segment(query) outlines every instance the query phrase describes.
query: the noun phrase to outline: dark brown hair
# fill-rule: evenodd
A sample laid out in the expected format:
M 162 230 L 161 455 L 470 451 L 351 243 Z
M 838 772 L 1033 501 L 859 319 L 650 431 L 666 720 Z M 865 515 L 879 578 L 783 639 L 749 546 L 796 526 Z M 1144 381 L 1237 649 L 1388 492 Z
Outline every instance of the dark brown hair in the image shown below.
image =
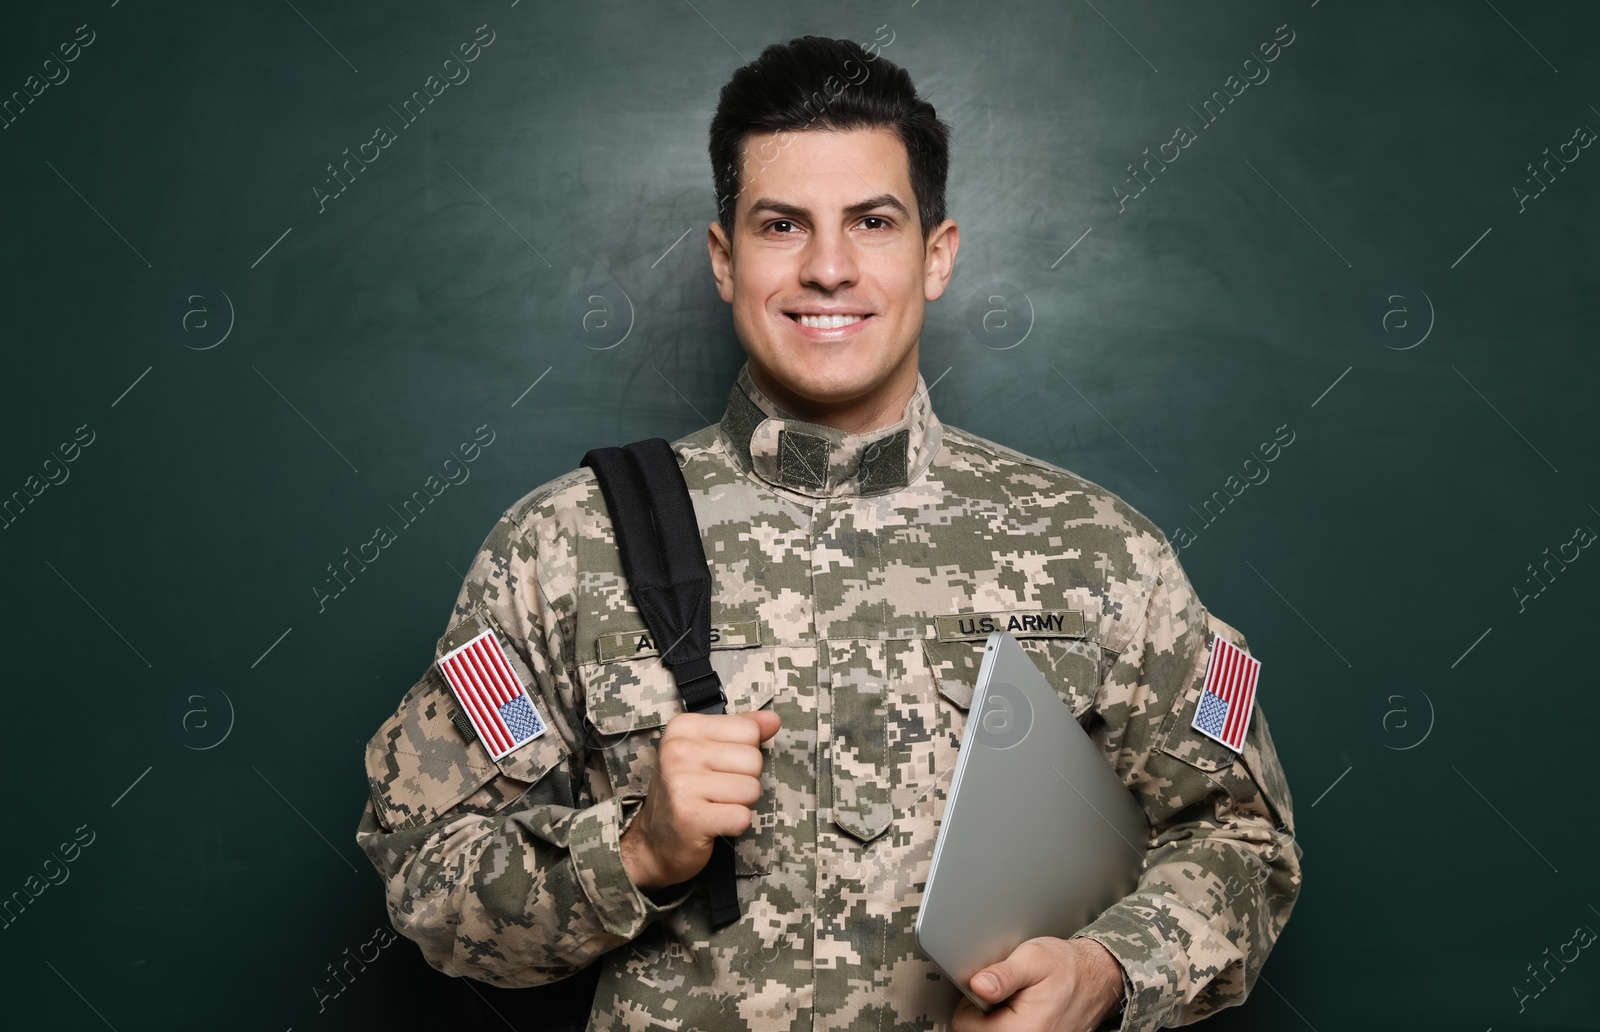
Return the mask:
M 709 151 L 717 197 L 717 219 L 731 237 L 736 205 L 742 186 L 741 167 L 757 160 L 745 152 L 750 135 L 816 130 L 886 129 L 894 132 L 905 147 L 924 240 L 946 217 L 945 193 L 948 173 L 950 127 L 937 117 L 934 107 L 919 97 L 907 71 L 850 40 L 807 35 L 766 47 L 757 59 L 737 69 L 722 88 L 709 131 Z

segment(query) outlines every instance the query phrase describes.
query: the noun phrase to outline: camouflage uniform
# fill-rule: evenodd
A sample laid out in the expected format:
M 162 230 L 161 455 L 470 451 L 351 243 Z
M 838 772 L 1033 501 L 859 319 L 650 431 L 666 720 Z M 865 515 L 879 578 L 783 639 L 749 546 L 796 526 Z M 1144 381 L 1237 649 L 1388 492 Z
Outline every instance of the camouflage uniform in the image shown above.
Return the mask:
M 1013 631 L 1149 813 L 1153 827 L 1139 887 L 1081 932 L 1108 947 L 1125 969 L 1124 1030 L 1190 1022 L 1244 999 L 1288 917 L 1302 880 L 1288 788 L 1259 706 L 1240 755 L 1190 729 L 1214 635 L 1247 649 L 1243 636 L 1202 607 L 1161 530 L 1113 494 L 1066 471 L 938 422 L 922 379 L 899 424 L 854 436 L 791 418 L 757 390 L 742 368 L 721 421 L 675 442 L 713 572 L 713 661 L 735 713 L 770 706 L 783 726 L 768 744 L 753 828 L 735 841 L 742 920 L 713 932 L 701 880 L 646 894 L 627 877 L 617 843 L 647 790 L 663 725 L 683 708 L 624 581 L 606 508 L 592 471 L 581 468 L 537 488 L 502 515 L 469 571 L 438 654 L 492 627 L 544 715 L 550 730 L 497 762 L 457 728 L 455 699 L 434 667 L 412 687 L 366 748 L 371 795 L 356 838 L 384 879 L 390 918 L 437 969 L 507 987 L 541 985 L 602 962 L 590 1029 L 946 1029 L 960 993 L 919 952 L 912 932 L 989 624 Z

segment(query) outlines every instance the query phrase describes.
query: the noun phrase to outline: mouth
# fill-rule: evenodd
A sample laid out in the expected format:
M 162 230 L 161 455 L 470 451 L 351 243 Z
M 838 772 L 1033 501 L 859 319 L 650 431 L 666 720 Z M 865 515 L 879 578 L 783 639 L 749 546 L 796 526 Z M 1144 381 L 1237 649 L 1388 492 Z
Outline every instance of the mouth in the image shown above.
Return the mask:
M 860 331 L 876 317 L 870 313 L 819 314 L 788 312 L 785 315 L 804 336 L 818 340 L 837 340 L 852 336 Z

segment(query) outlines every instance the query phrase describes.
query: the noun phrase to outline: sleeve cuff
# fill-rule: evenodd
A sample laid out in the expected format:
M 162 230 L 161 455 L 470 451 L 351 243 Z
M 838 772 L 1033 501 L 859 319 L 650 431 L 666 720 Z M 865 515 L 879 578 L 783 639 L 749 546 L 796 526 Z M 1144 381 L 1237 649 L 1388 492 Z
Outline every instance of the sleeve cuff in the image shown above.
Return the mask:
M 623 796 L 606 800 L 584 810 L 573 819 L 569 828 L 569 853 L 578 881 L 594 910 L 597 919 L 606 932 L 629 940 L 636 938 L 653 919 L 679 906 L 690 893 L 692 882 L 647 895 L 633 883 L 622 860 L 620 849 L 620 837 L 642 802 L 642 796 Z
M 1173 969 L 1173 963 L 1151 921 L 1157 916 L 1155 908 L 1124 900 L 1105 911 L 1099 918 L 1073 936 L 1091 938 L 1109 951 L 1122 967 L 1124 999 L 1120 1025 L 1114 1023 L 1116 1015 L 1110 1016 L 1100 1028 L 1114 1028 L 1121 1032 L 1145 1032 L 1161 1027 L 1178 1002 L 1178 988 Z

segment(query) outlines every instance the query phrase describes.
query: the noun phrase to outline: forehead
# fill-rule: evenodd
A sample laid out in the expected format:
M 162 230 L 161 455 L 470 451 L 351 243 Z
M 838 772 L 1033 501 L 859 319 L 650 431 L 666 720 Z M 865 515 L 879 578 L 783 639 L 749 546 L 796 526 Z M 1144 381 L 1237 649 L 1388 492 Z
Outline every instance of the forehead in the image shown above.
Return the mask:
M 757 198 L 768 197 L 818 210 L 842 208 L 863 198 L 890 192 L 912 209 L 915 203 L 910 181 L 908 154 L 898 135 L 887 129 L 861 129 L 847 131 L 817 130 L 753 134 L 746 138 L 742 169 L 741 210 L 747 210 Z

